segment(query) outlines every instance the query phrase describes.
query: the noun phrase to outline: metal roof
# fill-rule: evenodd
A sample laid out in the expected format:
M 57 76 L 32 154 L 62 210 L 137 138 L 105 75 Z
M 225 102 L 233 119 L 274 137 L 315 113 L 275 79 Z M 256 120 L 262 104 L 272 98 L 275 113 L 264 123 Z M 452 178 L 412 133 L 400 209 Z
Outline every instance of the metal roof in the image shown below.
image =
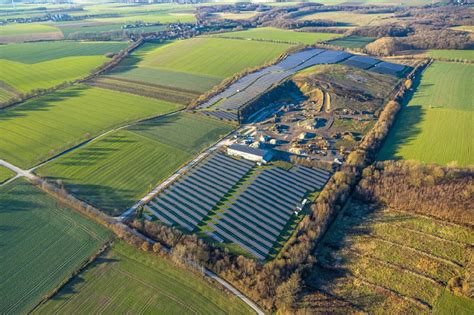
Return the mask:
M 254 148 L 248 146 L 237 144 L 233 144 L 229 146 L 229 149 L 246 153 L 258 156 L 263 158 L 268 152 L 269 151 L 265 150 Z

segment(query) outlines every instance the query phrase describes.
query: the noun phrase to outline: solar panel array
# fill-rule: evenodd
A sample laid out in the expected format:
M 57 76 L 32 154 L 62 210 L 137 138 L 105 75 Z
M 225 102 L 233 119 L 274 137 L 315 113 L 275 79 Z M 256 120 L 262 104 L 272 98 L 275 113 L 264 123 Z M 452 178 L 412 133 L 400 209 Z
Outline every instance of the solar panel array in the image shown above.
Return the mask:
M 277 64 L 247 75 L 238 80 L 225 90 L 198 107 L 205 108 L 215 105 L 217 109 L 226 110 L 238 110 L 277 83 L 289 77 L 298 71 L 317 64 L 322 64 L 337 63 L 352 55 L 347 52 L 318 49 L 315 48 L 298 52 L 289 56 Z
M 188 175 L 184 176 L 161 193 L 144 206 L 145 208 L 155 215 L 159 220 L 169 225 L 178 225 L 191 232 L 215 206 L 222 198 L 255 164 L 245 160 L 238 160 L 219 153 L 213 155 L 205 161 L 196 166 Z
M 343 61 L 342 64 L 355 67 L 360 68 L 365 70 L 373 66 L 381 61 L 377 59 L 366 56 L 363 56 L 355 55 Z
M 324 186 L 331 174 L 327 171 L 300 166 L 295 166 L 289 171 L 277 167 L 265 170 L 258 174 L 248 187 L 237 196 L 235 200 L 216 223 L 208 223 L 214 230 L 210 236 L 216 239 L 226 239 L 238 245 L 252 254 L 259 259 L 265 259 L 288 222 L 297 206 L 308 192 L 318 190 Z
M 211 117 L 216 118 L 222 120 L 234 121 L 238 121 L 238 117 L 237 113 L 233 112 L 225 111 L 201 111 L 202 114 Z
M 377 64 L 372 68 L 368 70 L 384 74 L 397 75 L 397 74 L 405 69 L 405 65 L 396 64 L 388 62 L 381 62 Z

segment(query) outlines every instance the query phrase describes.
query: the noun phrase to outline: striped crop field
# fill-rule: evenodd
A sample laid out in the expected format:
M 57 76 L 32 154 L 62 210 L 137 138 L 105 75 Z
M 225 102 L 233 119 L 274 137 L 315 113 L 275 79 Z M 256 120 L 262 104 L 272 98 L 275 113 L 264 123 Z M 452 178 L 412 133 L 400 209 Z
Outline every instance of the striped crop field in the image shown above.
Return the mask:
M 292 46 L 290 44 L 252 41 L 246 42 L 244 46 L 240 39 L 198 38 L 176 41 L 162 45 L 149 44 L 140 49 L 130 58 L 110 74 L 122 78 L 146 82 L 200 92 L 206 91 L 226 78 L 245 69 L 259 66 L 272 61 Z
M 56 313 L 63 314 L 75 313 L 79 309 L 91 314 L 99 313 L 106 314 L 140 313 L 147 314 L 252 314 L 252 310 L 236 297 L 216 288 L 196 274 L 180 268 L 159 256 L 142 252 L 122 242 L 116 242 L 110 250 L 58 292 L 54 297 L 36 309 L 33 313 L 48 314 Z
M 198 152 L 208 146 L 233 129 L 232 126 L 218 121 L 191 114 L 178 114 L 168 116 L 129 127 L 125 130 L 117 131 L 77 149 L 42 167 L 37 171 L 39 175 L 44 176 L 52 180 L 59 180 L 65 185 L 66 189 L 81 199 L 91 203 L 107 213 L 114 215 L 119 215 L 141 198 L 155 186 L 169 176 L 180 166 L 190 159 Z
M 9 162 L 21 167 L 26 168 L 33 166 L 61 152 L 98 134 L 127 123 L 150 117 L 161 115 L 174 111 L 180 107 L 176 104 L 131 94 L 98 88 L 90 88 L 82 86 L 75 87 L 63 90 L 35 99 L 14 107 L 8 108 L 0 112 L 0 156 Z
M 0 282 L 0 314 L 14 314 L 27 313 L 46 295 L 51 293 L 65 281 L 92 255 L 111 237 L 111 233 L 105 229 L 74 211 L 61 205 L 37 188 L 22 179 L 18 179 L 0 188 L 0 220 L 2 226 L 0 233 L 2 252 L 2 258 L 0 264 L 2 275 Z
M 93 43 L 85 42 L 81 43 L 69 42 L 40 42 L 34 43 L 11 44 L 0 46 L 0 82 L 6 84 L 20 93 L 25 93 L 30 92 L 35 89 L 45 89 L 53 87 L 65 82 L 73 81 L 86 76 L 96 68 L 111 59 L 104 56 L 109 52 L 115 53 L 126 47 L 127 43 L 118 43 L 114 42 L 108 43 Z
M 474 65 L 458 63 L 435 62 L 423 74 L 419 85 L 414 95 L 408 104 L 401 110 L 393 127 L 390 132 L 378 157 L 383 160 L 394 159 L 412 159 L 428 163 L 448 164 L 453 163 L 463 166 L 474 164 L 474 157 L 472 153 L 474 149 L 474 128 L 472 128 L 474 119 L 474 98 L 472 86 L 472 78 L 474 74 Z
M 252 39 L 279 42 L 285 42 L 295 44 L 304 44 L 311 45 L 315 43 L 333 39 L 343 36 L 340 34 L 309 32 L 299 32 L 291 30 L 287 30 L 270 27 L 263 27 L 242 31 L 221 33 L 214 35 L 214 37 L 233 38 Z
M 69 41 L 50 41 L 48 42 L 22 43 L 16 44 L 12 44 L 0 46 L 0 59 L 4 59 L 28 64 L 32 64 L 61 58 L 77 56 L 101 56 L 107 53 L 116 53 L 128 46 L 128 43 L 124 42 L 87 42 L 83 41 L 79 42 Z

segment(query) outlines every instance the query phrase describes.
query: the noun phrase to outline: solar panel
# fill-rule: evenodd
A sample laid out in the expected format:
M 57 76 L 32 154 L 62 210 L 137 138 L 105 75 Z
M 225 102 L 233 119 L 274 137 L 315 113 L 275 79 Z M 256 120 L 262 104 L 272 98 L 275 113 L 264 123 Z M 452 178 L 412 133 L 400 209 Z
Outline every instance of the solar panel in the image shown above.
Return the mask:
M 268 251 L 264 252 L 263 253 L 257 250 L 243 242 L 237 237 L 229 233 L 222 228 L 218 226 L 214 225 L 209 225 L 213 228 L 221 235 L 225 238 L 237 244 L 251 253 L 259 259 L 263 260 L 266 256 L 268 253 Z
M 279 234 L 272 233 L 267 231 L 266 229 L 259 225 L 254 224 L 254 223 L 244 219 L 238 214 L 234 212 L 231 212 L 227 211 L 222 218 L 230 220 L 237 223 L 239 221 L 242 226 L 246 226 L 249 230 L 257 232 L 260 235 L 265 238 L 272 243 L 276 241 L 277 237 Z
M 287 222 L 275 216 L 273 217 L 268 216 L 266 213 L 259 211 L 256 209 L 250 206 L 245 203 L 241 202 L 242 203 L 236 203 L 232 205 L 233 208 L 237 208 L 241 209 L 258 217 L 263 220 L 269 224 L 274 225 L 276 228 L 280 229 L 284 227 L 286 223 Z
M 179 213 L 187 219 L 188 219 L 189 216 L 189 221 L 193 223 L 197 225 L 200 220 L 202 220 L 203 216 L 193 211 L 196 207 L 197 206 L 193 205 L 192 208 L 189 208 L 184 205 L 177 202 L 176 199 L 170 198 L 170 197 L 166 195 L 162 195 L 159 200 L 166 208 L 171 209 L 170 211 L 175 213 Z M 176 211 L 178 208 L 179 212 Z M 194 221 L 190 221 L 191 220 L 196 220 Z M 170 207 L 173 206 L 173 208 Z M 159 199 L 154 199 L 157 200 Z
M 236 235 L 241 239 L 252 245 L 254 247 L 264 252 L 273 246 L 271 242 L 257 235 L 252 235 L 252 232 L 247 229 L 247 228 L 243 226 L 239 226 L 232 222 L 228 221 L 224 219 L 221 219 L 218 224 L 218 226 L 222 226 L 232 233 Z
M 262 220 L 257 217 L 252 215 L 252 213 L 250 213 L 239 208 L 232 207 L 225 211 L 231 213 L 235 213 L 249 221 L 261 226 L 264 226 L 265 229 L 270 232 L 274 234 L 279 234 L 282 227 L 282 226 L 278 227 L 278 228 L 273 226 L 272 224 L 267 224 L 267 220 L 271 222 L 268 217 L 264 217 L 265 219 L 266 220 Z

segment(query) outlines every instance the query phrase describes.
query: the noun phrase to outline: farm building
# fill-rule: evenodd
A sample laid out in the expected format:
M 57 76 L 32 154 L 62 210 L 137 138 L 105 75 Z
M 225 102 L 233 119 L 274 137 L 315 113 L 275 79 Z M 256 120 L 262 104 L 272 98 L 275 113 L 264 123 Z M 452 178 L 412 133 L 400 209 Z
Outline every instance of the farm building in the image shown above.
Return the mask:
M 259 149 L 250 147 L 245 145 L 233 144 L 227 148 L 227 153 L 233 156 L 237 156 L 253 161 L 257 162 L 266 163 L 270 161 L 272 157 L 271 151 L 267 150 Z

